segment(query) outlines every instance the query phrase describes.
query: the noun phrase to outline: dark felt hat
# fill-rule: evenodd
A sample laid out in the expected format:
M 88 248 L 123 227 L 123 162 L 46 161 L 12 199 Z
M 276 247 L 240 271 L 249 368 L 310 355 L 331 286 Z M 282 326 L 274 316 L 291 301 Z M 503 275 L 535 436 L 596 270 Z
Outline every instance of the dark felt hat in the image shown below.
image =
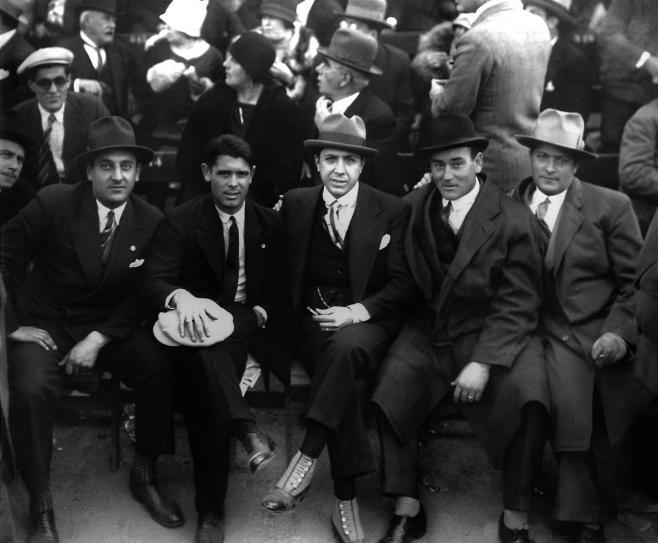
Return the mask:
M 229 46 L 228 50 L 238 63 L 241 65 L 245 72 L 253 78 L 262 78 L 269 74 L 269 70 L 274 62 L 276 53 L 272 44 L 265 37 L 255 31 L 250 31 L 243 34 Z
M 25 149 L 31 144 L 34 143 L 32 141 L 23 130 L 23 119 L 20 118 L 18 114 L 11 110 L 9 110 L 0 114 L 0 138 L 14 142 L 20 145 Z
M 289 23 L 294 23 L 297 18 L 296 8 L 297 4 L 297 0 L 263 0 L 260 10 L 262 15 L 267 15 L 278 18 Z
M 470 118 L 462 114 L 448 113 L 443 113 L 430 122 L 421 135 L 420 143 L 415 152 L 416 156 L 421 157 L 426 157 L 435 152 L 461 147 L 473 147 L 483 152 L 489 144 L 487 138 L 478 135 Z
M 366 131 L 364 122 L 361 117 L 355 115 L 349 118 L 341 114 L 335 113 L 327 116 L 321 123 L 319 127 L 319 134 L 317 138 L 303 141 L 305 148 L 314 152 L 318 152 L 322 149 L 328 148 L 352 151 L 363 156 L 377 156 L 377 149 L 366 147 Z
M 94 121 L 89 125 L 87 150 L 77 156 L 75 160 L 77 165 L 82 166 L 89 162 L 94 156 L 102 152 L 117 150 L 126 150 L 135 154 L 138 163 L 145 165 L 149 163 L 153 158 L 154 154 L 152 150 L 146 147 L 137 145 L 134 132 L 132 127 L 128 121 L 121 117 L 117 116 L 105 116 Z
M 387 4 L 386 0 L 349 0 L 344 12 L 339 14 L 345 19 L 351 19 L 363 22 L 375 29 L 387 29 L 392 27 L 385 19 Z
M 322 48 L 318 50 L 319 54 L 355 70 L 373 75 L 382 75 L 381 69 L 373 65 L 378 46 L 377 42 L 374 38 L 359 31 L 347 28 L 340 28 L 334 32 L 328 48 Z

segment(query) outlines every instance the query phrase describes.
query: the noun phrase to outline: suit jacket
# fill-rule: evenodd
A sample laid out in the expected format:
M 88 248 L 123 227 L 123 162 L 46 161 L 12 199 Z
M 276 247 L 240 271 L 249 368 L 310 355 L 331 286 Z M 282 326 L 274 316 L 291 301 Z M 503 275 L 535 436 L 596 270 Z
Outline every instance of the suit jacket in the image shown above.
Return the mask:
M 414 316 L 405 326 L 381 368 L 373 400 L 384 412 L 402 441 L 406 441 L 416 434 L 430 412 L 443 396 L 451 390 L 450 383 L 471 360 L 492 365 L 490 380 L 481 401 L 462 409 L 485 445 L 493 461 L 498 465 L 519 422 L 522 406 L 530 400 L 549 404 L 542 356 L 521 356 L 537 352 L 536 345 L 526 353 L 538 323 L 538 310 L 541 304 L 542 242 L 537 223 L 526 208 L 506 197 L 493 183 L 486 182 L 463 223 L 456 252 L 445 273 L 439 263 L 433 226 L 432 199 L 441 197 L 433 183 L 413 192 L 406 199 L 412 204 L 412 214 L 405 242 L 407 260 L 421 297 L 415 307 Z M 432 345 L 432 349 L 396 348 L 398 341 Z
M 24 256 L 33 261 L 33 267 L 14 296 L 14 307 L 21 325 L 38 325 L 63 329 L 77 342 L 93 330 L 118 338 L 126 337 L 141 321 L 143 316 L 138 294 L 143 262 L 147 257 L 149 243 L 163 215 L 158 209 L 133 195 L 129 198 L 117 229 L 106 271 L 101 275 L 100 233 L 97 206 L 89 181 L 73 185 L 57 185 L 46 187 L 13 219 L 0 230 L 3 250 L 0 256 L 0 268 L 9 285 L 13 276 L 21 273 L 20 265 Z
M 587 121 L 590 109 L 591 91 L 593 80 L 593 71 L 591 63 L 585 54 L 574 44 L 560 36 L 552 48 L 548 63 L 542 100 L 540 109 L 554 108 L 563 111 L 578 112 Z
M 113 97 L 111 101 L 104 92 L 103 100 L 112 115 L 118 115 L 126 118 L 130 118 L 129 103 L 129 90 L 133 83 L 136 74 L 137 66 L 136 56 L 131 48 L 116 39 L 113 43 L 105 47 L 107 56 L 106 63 L 111 71 L 110 78 L 110 88 Z M 84 47 L 84 43 L 79 35 L 62 41 L 58 45 L 74 52 L 74 58 L 71 68 L 71 76 L 72 82 L 79 78 L 98 80 L 99 77 Z
M 35 49 L 20 34 L 16 33 L 0 50 L 0 110 L 9 109 L 20 102 L 29 98 L 32 94 L 25 81 L 20 79 L 16 72 L 18 67 Z
M 489 145 L 484 154 L 484 174 L 507 193 L 530 173 L 528 150 L 514 139 L 514 135 L 531 133 L 539 112 L 550 51 L 550 40 L 546 25 L 540 18 L 523 10 L 520 2 L 506 0 L 485 10 L 474 23 L 471 29 L 457 40 L 453 70 L 442 94 L 431 106 L 435 116 L 443 112 L 461 113 L 470 116 L 477 131 L 489 139 Z
M 86 150 L 88 128 L 91 122 L 110 113 L 98 98 L 91 95 L 69 91 L 66 98 L 64 116 L 64 137 L 62 155 L 66 172 L 65 182 L 72 183 L 77 181 L 73 166 L 75 157 Z M 39 148 L 43 139 L 43 131 L 40 114 L 36 97 L 18 104 L 14 109 L 21 122 L 21 128 L 29 137 L 33 144 L 27 151 L 23 174 L 30 182 L 35 189 L 41 188 L 36 186 L 37 180 Z M 54 176 L 48 183 L 60 183 L 59 177 Z
M 346 249 L 351 299 L 364 305 L 371 316 L 371 321 L 384 326 L 392 336 L 401 327 L 404 309 L 415 293 L 404 255 L 404 237 L 410 210 L 405 202 L 360 183 L 356 206 L 346 237 Z M 313 223 L 323 187 L 294 189 L 285 194 L 281 211 L 284 233 L 285 251 L 284 288 L 280 289 L 276 338 L 277 346 L 273 369 L 284 384 L 289 382 L 290 359 L 294 351 L 295 331 L 301 311 L 305 311 L 304 282 Z

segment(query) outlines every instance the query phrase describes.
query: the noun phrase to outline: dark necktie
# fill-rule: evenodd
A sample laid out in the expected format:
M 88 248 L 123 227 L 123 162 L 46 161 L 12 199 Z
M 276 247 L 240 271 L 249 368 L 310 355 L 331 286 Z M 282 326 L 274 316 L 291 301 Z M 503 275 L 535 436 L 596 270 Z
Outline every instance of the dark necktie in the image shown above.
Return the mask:
M 451 203 L 449 200 L 446 205 L 442 207 L 441 214 L 441 219 L 443 223 L 451 232 L 453 231 L 450 225 L 449 219 L 451 210 Z
M 550 237 L 551 231 L 548 225 L 545 220 L 548 208 L 550 204 L 550 200 L 548 197 L 538 205 L 536 211 L 536 216 L 542 228 Z
M 109 210 L 107 217 L 107 221 L 104 228 L 100 234 L 100 241 L 101 257 L 102 269 L 104 269 L 109 261 L 114 235 L 116 231 L 117 225 L 115 218 L 115 214 L 113 210 Z
M 337 228 L 337 222 L 339 217 L 338 213 L 341 206 L 336 199 L 332 203 L 327 205 L 327 214 L 324 223 L 328 225 L 328 231 L 334 245 L 341 249 L 343 248 L 344 240 Z
M 104 66 L 104 64 L 102 54 L 102 48 L 98 47 L 95 47 L 95 48 L 97 55 L 97 60 L 96 71 L 99 75 L 100 74 Z
M 228 233 L 228 243 L 226 255 L 224 274 L 224 279 L 222 293 L 222 302 L 227 303 L 234 302 L 236 294 L 239 274 L 239 235 L 237 223 L 234 217 L 230 216 L 230 225 Z
M 50 138 L 53 126 L 56 120 L 55 115 L 51 113 L 48 117 L 48 123 L 45 131 L 44 132 L 38 155 L 38 166 L 37 179 L 40 185 L 48 184 L 53 175 L 57 177 L 57 174 L 50 146 Z

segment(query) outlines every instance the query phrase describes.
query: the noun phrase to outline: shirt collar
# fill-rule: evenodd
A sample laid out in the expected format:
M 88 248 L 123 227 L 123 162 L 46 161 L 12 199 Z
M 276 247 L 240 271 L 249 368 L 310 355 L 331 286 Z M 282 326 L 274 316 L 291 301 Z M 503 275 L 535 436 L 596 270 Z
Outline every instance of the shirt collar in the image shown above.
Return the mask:
M 63 124 L 64 120 L 64 112 L 66 104 L 66 101 L 64 101 L 63 105 L 58 111 L 53 113 L 55 117 L 58 122 Z M 41 104 L 37 103 L 38 107 L 42 120 L 46 118 L 46 121 L 51 113 L 41 106 Z
M 104 227 L 110 208 L 108 208 L 96 200 L 99 218 L 99 219 Z M 120 206 L 113 209 L 116 223 L 119 224 L 122 215 L 125 209 L 127 202 L 125 202 Z
M 245 206 L 244 201 L 242 207 L 238 211 L 233 214 L 229 214 L 215 206 L 221 221 L 226 225 L 229 221 L 231 216 L 234 217 L 239 228 L 242 229 L 245 221 Z
M 544 201 L 548 198 L 551 204 L 561 206 L 565 199 L 566 195 L 567 189 L 557 194 L 553 195 L 547 195 L 541 191 L 536 185 L 532 197 L 532 204 L 538 204 Z
M 523 9 L 523 5 L 520 1 L 514 0 L 489 0 L 476 9 L 474 18 L 474 22 L 487 10 L 492 7 L 496 6 L 503 3 L 509 3 L 513 2 L 518 4 L 521 9 Z
M 353 94 L 343 98 L 333 101 L 331 108 L 331 113 L 339 113 L 344 114 L 345 110 L 355 101 L 358 96 L 360 91 Z
M 558 39 L 558 36 L 556 36 L 550 39 L 551 48 L 552 47 L 554 47 Z
M 356 204 L 358 194 L 359 186 L 359 182 L 357 182 L 353 188 L 349 191 L 340 197 L 336 199 L 326 188 L 323 188 L 322 197 L 325 203 L 325 204 L 329 205 L 335 201 L 337 201 L 339 206 L 344 207 L 354 207 Z
M 4 33 L 0 34 L 0 47 L 2 47 L 15 35 L 17 31 L 15 28 Z
M 452 210 L 457 212 L 470 209 L 475 201 L 480 190 L 480 182 L 476 179 L 474 186 L 468 193 L 454 200 L 449 201 L 448 199 L 442 198 L 442 203 L 444 208 L 450 202 L 451 204 Z
M 80 32 L 80 36 L 83 42 L 87 45 L 95 49 L 102 49 L 104 48 L 99 46 L 95 43 L 81 30 Z

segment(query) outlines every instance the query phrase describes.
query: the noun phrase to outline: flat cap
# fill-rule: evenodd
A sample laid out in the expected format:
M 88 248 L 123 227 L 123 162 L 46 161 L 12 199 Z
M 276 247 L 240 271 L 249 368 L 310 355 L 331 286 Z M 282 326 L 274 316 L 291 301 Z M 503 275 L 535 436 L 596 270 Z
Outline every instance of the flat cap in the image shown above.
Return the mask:
M 39 66 L 46 65 L 60 65 L 69 66 L 73 63 L 74 56 L 73 52 L 65 48 L 59 47 L 47 47 L 36 50 L 31 54 L 21 63 L 17 69 L 18 76 L 22 74 L 26 71 Z

